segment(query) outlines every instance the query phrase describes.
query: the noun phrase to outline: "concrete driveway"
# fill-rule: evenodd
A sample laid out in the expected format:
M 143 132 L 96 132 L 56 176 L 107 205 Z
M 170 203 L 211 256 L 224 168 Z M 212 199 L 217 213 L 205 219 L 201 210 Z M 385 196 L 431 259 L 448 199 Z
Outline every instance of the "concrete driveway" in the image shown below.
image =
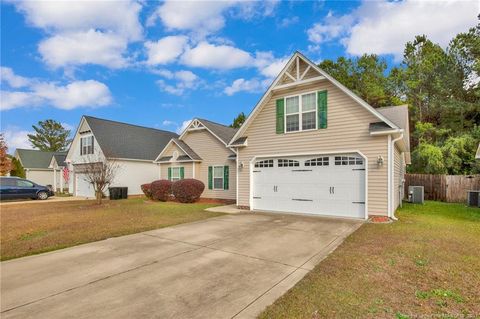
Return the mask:
M 290 288 L 350 234 L 361 225 L 360 221 L 274 214 L 247 214 L 227 215 L 192 223 L 105 240 L 40 255 L 27 257 L 1 263 L 1 318 L 133 318 L 137 317 L 154 318 L 250 318 L 255 316 Z

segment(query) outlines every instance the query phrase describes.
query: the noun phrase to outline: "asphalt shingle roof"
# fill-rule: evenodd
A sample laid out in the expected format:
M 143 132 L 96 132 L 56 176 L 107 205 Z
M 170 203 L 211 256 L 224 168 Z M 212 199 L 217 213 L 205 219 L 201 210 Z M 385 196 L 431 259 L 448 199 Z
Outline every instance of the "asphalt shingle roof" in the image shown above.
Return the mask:
M 84 116 L 100 147 L 107 157 L 116 158 L 148 160 L 154 160 L 172 138 L 179 137 L 176 133 L 119 122 L 97 118 L 89 116 Z
M 198 118 L 198 120 L 202 123 L 217 136 L 226 144 L 228 144 L 238 130 L 224 125 L 207 120 Z
M 24 168 L 29 168 L 29 169 L 33 168 L 48 169 L 52 158 L 52 156 L 57 156 L 55 155 L 63 156 L 63 162 L 67 152 L 53 152 L 36 150 L 20 149 L 16 149 L 16 153 L 20 159 L 21 162 Z
M 62 167 L 66 166 L 65 160 L 66 158 L 66 154 L 56 154 L 52 156 L 55 158 L 55 159 L 58 166 Z
M 202 160 L 202 158 L 196 153 L 183 141 L 178 139 L 179 138 L 174 138 L 173 141 L 193 160 Z

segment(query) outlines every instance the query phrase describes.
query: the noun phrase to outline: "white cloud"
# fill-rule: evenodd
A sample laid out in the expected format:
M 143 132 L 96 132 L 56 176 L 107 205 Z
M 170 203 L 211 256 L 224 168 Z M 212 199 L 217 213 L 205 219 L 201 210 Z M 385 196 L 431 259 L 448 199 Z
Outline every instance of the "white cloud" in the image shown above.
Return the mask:
M 37 105 L 41 101 L 32 92 L 10 91 L 6 91 L 2 90 L 0 96 L 0 110 L 3 111 L 9 110 L 29 105 L 33 106 Z
M 113 101 L 108 87 L 103 83 L 93 80 L 88 80 L 86 81 L 76 81 L 63 86 L 59 86 L 52 83 L 42 83 L 34 86 L 35 95 L 45 100 L 49 104 L 58 108 L 68 110 L 80 107 L 91 107 L 104 106 L 109 104 Z
M 299 17 L 297 16 L 293 16 L 291 17 L 287 17 L 280 20 L 277 24 L 278 27 L 282 28 L 286 28 L 290 26 L 298 23 L 299 21 Z
M 0 70 L 0 75 L 1 81 L 7 83 L 10 87 L 14 88 L 18 88 L 27 86 L 31 83 L 30 79 L 21 76 L 15 75 L 12 69 L 8 67 L 1 67 Z
M 259 70 L 262 75 L 268 78 L 273 78 L 277 76 L 286 64 L 290 57 L 275 58 L 272 52 L 257 52 L 255 59 L 255 65 Z
M 130 40 L 140 40 L 142 37 L 143 30 L 138 17 L 142 7 L 137 1 L 123 0 L 125 1 L 12 1 L 16 8 L 25 15 L 28 23 L 36 27 L 49 31 L 58 32 L 88 30 L 92 29 L 106 30 L 110 30 Z
M 192 120 L 185 120 L 187 121 L 183 121 L 181 126 L 178 127 L 176 131 L 177 134 L 180 134 L 190 125 L 191 121 Z
M 223 15 L 224 10 L 234 5 L 234 1 L 211 1 L 207 2 L 203 1 L 167 1 L 159 6 L 152 16 L 149 17 L 147 21 L 147 27 L 155 24 L 156 20 L 160 19 L 163 25 L 172 30 L 186 30 L 205 35 L 220 30 L 225 25 L 225 19 Z
M 164 120 L 162 123 L 163 126 L 168 126 L 177 125 L 177 123 L 173 121 L 168 120 Z
M 432 41 L 445 47 L 448 43 L 457 33 L 465 31 L 477 23 L 478 7 L 478 1 L 421 1 L 408 0 L 404 1 L 366 1 L 357 9 L 346 15 L 336 17 L 332 14 L 327 15 L 323 22 L 315 24 L 307 32 L 310 41 L 318 45 L 327 41 L 339 41 L 345 46 L 348 53 L 355 55 L 360 55 L 365 53 L 384 54 L 392 54 L 399 60 L 402 56 L 405 43 L 413 40 L 416 35 L 426 34 Z
M 85 32 L 75 32 L 57 35 L 40 42 L 39 47 L 39 51 L 46 63 L 55 68 L 73 65 L 90 64 L 96 64 L 106 66 L 112 68 L 119 68 L 123 67 L 128 63 L 122 54 L 127 49 L 127 43 L 125 39 L 113 33 L 103 33 L 92 29 Z
M 224 89 L 224 93 L 229 96 L 234 95 L 234 94 L 242 91 L 255 93 L 264 91 L 266 87 L 270 81 L 268 79 L 266 80 L 262 80 L 256 79 L 246 80 L 242 78 L 239 78 L 234 81 L 231 86 L 229 86 Z
M 9 154 L 13 154 L 15 149 L 19 148 L 26 149 L 32 149 L 32 145 L 30 143 L 28 139 L 27 134 L 32 134 L 32 131 L 23 130 L 17 127 L 13 126 L 9 126 L 4 130 L 2 132 L 4 135 L 5 140 L 9 149 Z
M 226 0 L 220 1 L 182 1 L 168 0 L 161 4 L 147 20 L 146 25 L 151 26 L 155 24 L 159 19 L 165 27 L 170 30 L 177 30 L 190 32 L 197 38 L 203 38 L 206 36 L 222 29 L 225 25 L 227 15 L 233 18 L 237 18 L 245 20 L 252 20 L 273 15 L 277 6 L 280 2 L 279 0 L 257 1 Z
M 108 105 L 112 102 L 112 97 L 109 88 L 103 83 L 94 80 L 78 81 L 74 81 L 64 85 L 52 82 L 44 82 L 37 80 L 33 80 L 25 78 L 29 84 L 23 91 L 12 91 L 2 90 L 0 98 L 0 110 L 4 111 L 21 107 L 32 107 L 44 105 L 51 106 L 61 109 L 69 110 L 79 107 L 96 107 Z
M 147 41 L 144 45 L 147 50 L 148 59 L 147 64 L 151 65 L 164 64 L 175 61 L 184 51 L 187 44 L 188 38 L 185 36 L 167 36 L 155 42 L 151 41 Z
M 164 70 L 165 77 L 170 80 L 175 81 L 175 83 L 171 84 L 162 79 L 156 81 L 157 85 L 164 91 L 171 94 L 176 95 L 180 95 L 184 94 L 188 90 L 193 90 L 197 89 L 202 82 L 198 76 L 192 72 L 187 70 L 182 70 L 174 72 Z
M 215 45 L 202 41 L 194 48 L 189 49 L 182 55 L 181 60 L 183 64 L 193 67 L 199 67 L 223 70 L 249 66 L 253 61 L 253 59 L 249 53 L 245 51 L 229 45 Z
M 127 52 L 128 44 L 133 41 L 140 41 L 143 37 L 143 29 L 139 21 L 139 14 L 142 7 L 139 2 L 131 0 L 116 1 L 34 1 L 12 1 L 18 11 L 24 14 L 28 23 L 33 26 L 44 30 L 48 34 L 47 38 L 40 42 L 38 48 L 44 62 L 55 68 L 87 64 L 96 64 L 112 68 L 119 68 L 127 66 L 127 62 L 124 56 Z

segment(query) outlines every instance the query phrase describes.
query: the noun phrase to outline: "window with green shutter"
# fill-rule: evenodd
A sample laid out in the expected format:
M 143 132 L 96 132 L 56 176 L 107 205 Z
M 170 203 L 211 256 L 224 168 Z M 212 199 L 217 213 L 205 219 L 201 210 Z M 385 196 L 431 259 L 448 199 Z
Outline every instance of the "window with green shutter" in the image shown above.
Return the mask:
M 208 187 L 210 190 L 213 189 L 213 168 L 214 167 L 210 166 L 208 168 Z
M 184 167 L 169 167 L 168 170 L 168 176 L 169 180 L 173 181 L 177 181 L 183 179 L 184 179 Z
M 324 91 L 320 91 L 317 93 L 318 97 L 318 102 L 317 100 L 318 108 L 318 123 L 319 123 L 318 127 L 319 129 L 323 129 L 327 128 L 327 92 L 326 90 Z
M 229 188 L 229 166 L 224 166 L 224 178 L 223 182 L 224 186 L 223 188 L 224 190 L 228 190 Z
M 170 167 L 168 167 L 168 180 L 172 180 L 172 168 Z
M 284 100 L 283 98 L 281 99 L 276 100 L 276 133 L 279 134 L 283 134 L 284 132 Z

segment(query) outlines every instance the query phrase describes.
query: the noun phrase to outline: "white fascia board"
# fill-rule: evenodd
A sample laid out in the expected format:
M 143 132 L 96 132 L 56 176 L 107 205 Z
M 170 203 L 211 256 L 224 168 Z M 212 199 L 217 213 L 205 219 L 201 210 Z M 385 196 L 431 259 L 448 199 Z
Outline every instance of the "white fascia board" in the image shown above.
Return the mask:
M 173 141 L 173 137 L 162 150 L 159 154 L 155 159 L 153 162 L 158 162 L 158 159 L 162 156 L 166 149 L 170 146 Z

